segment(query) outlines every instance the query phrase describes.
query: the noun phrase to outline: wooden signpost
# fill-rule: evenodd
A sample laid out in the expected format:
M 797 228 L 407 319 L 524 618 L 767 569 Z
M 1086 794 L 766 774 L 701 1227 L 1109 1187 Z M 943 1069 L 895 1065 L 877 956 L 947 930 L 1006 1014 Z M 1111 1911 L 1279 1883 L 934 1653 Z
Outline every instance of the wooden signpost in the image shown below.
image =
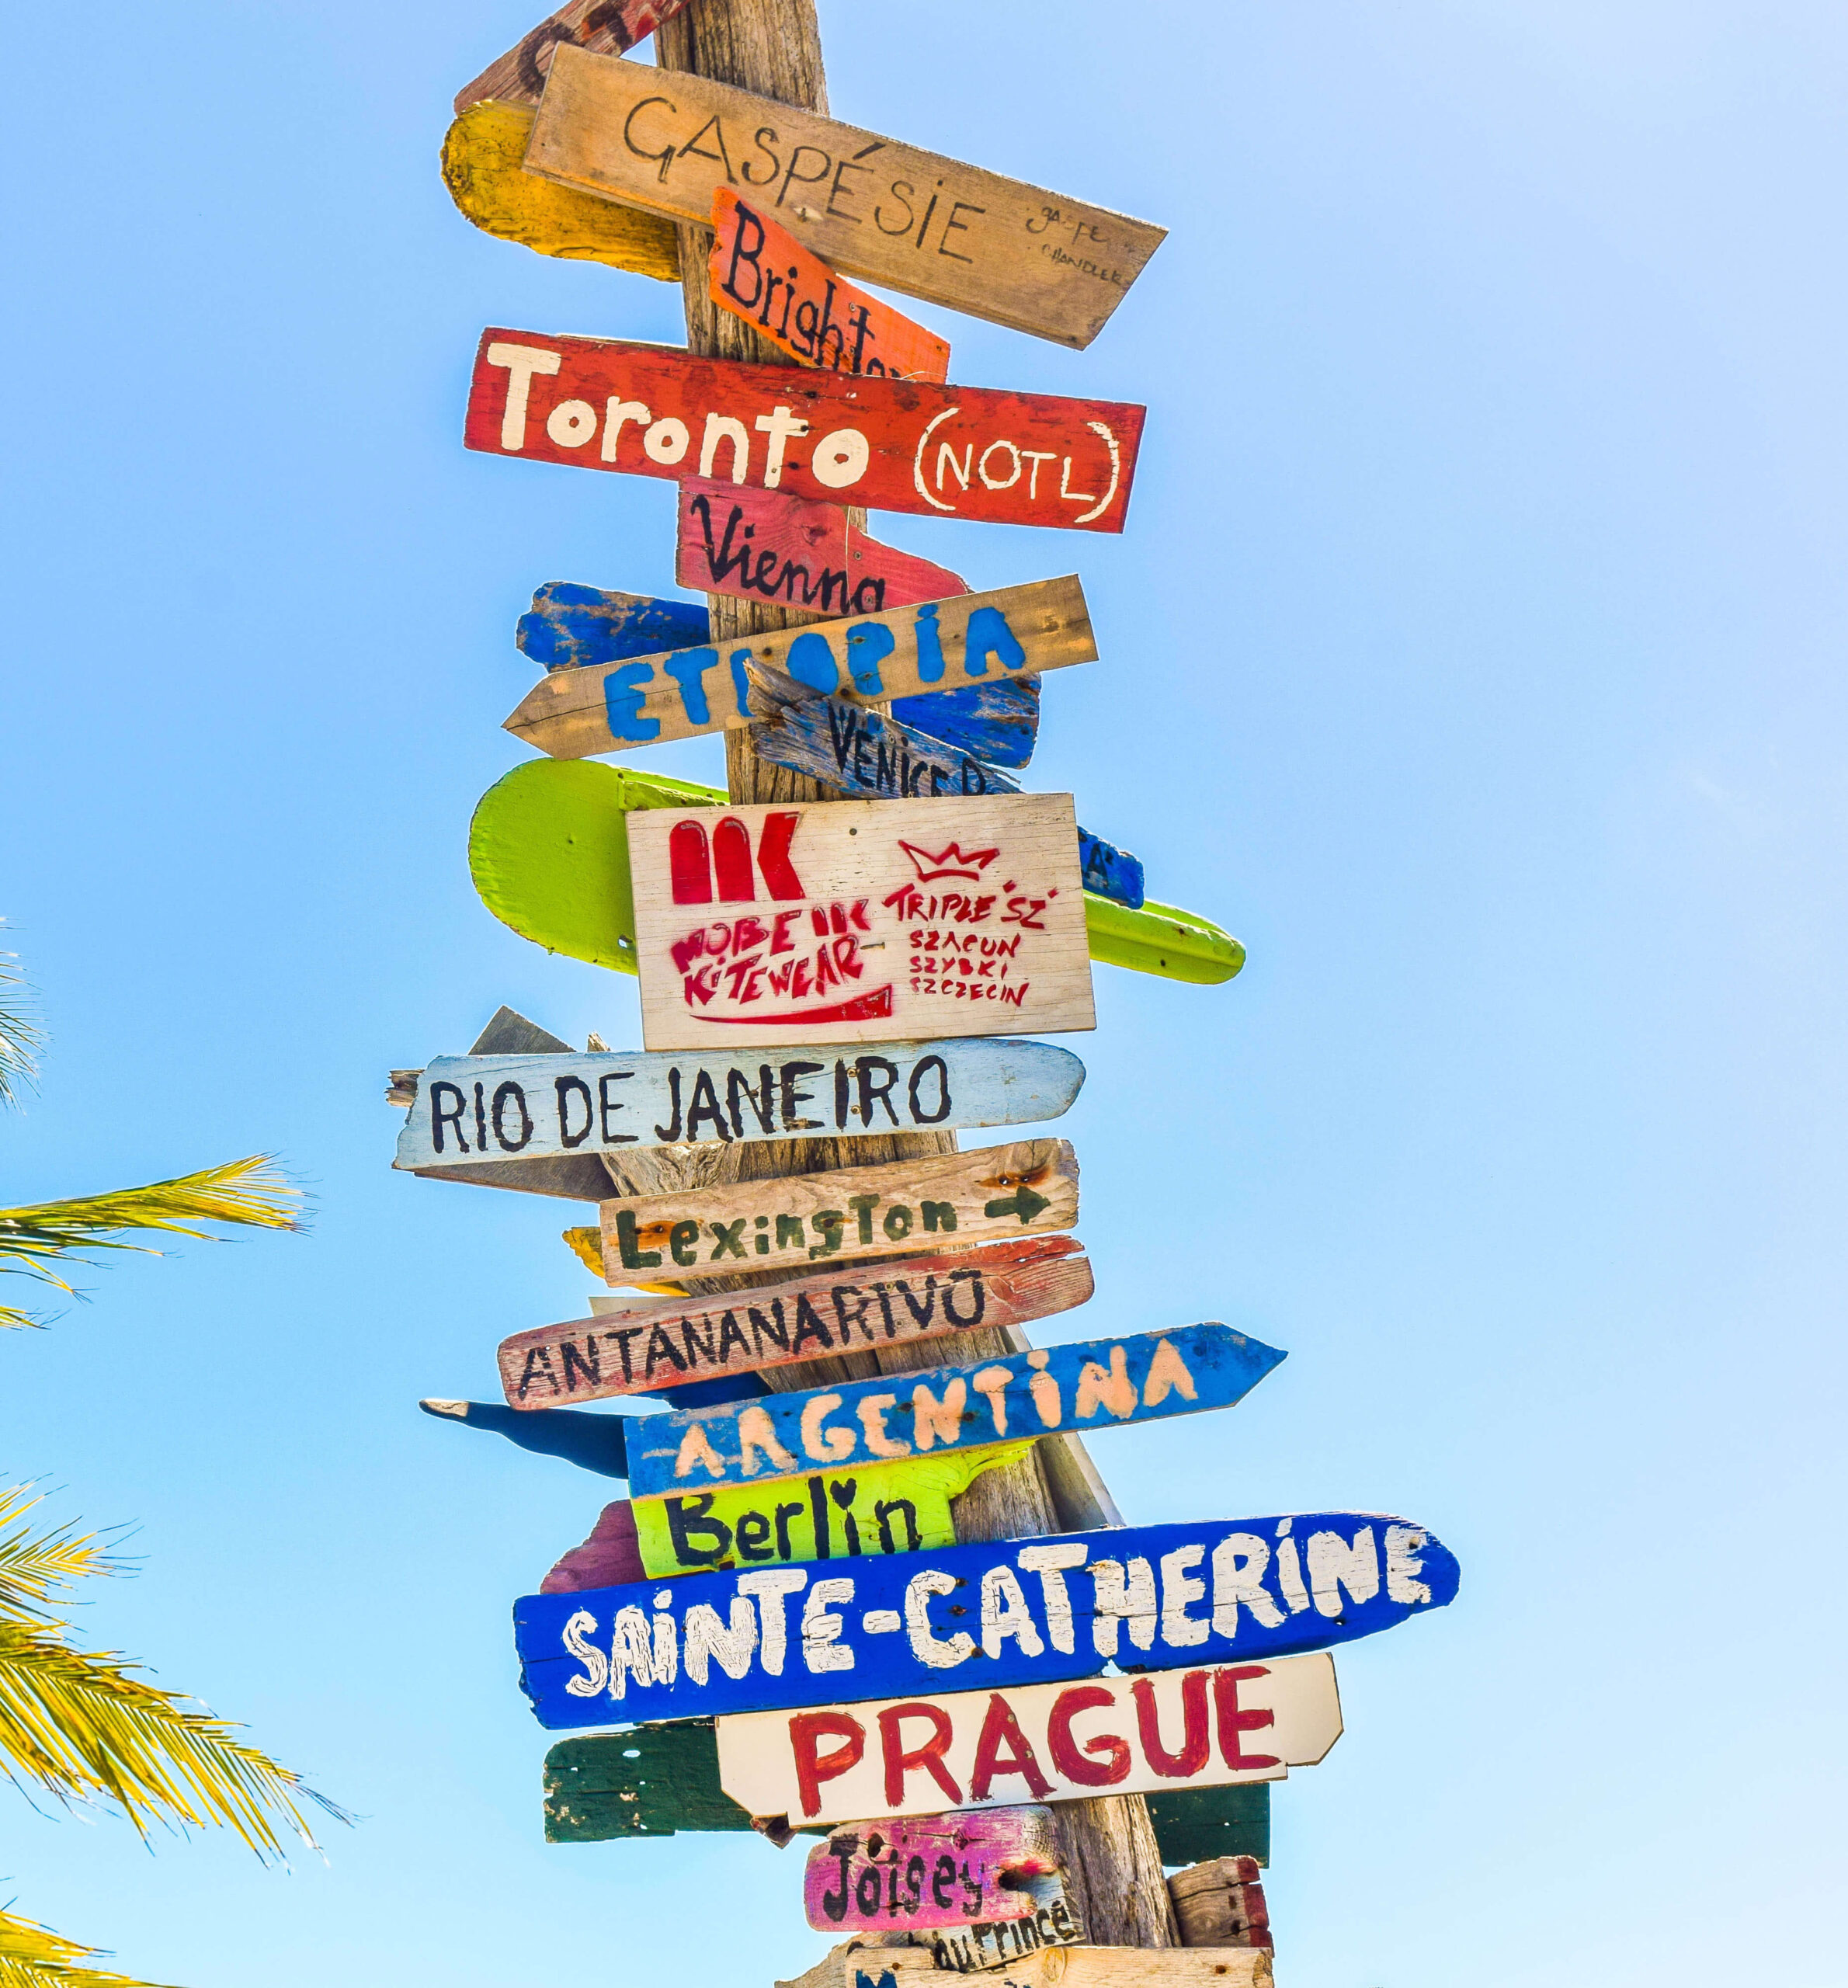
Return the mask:
M 511 102 L 475 102 L 459 113 L 445 138 L 441 160 L 445 182 L 459 211 L 481 231 L 551 256 L 602 262 L 616 269 L 671 283 L 679 277 L 679 258 L 674 225 L 656 216 L 624 207 L 524 171 L 522 164 L 534 119 L 532 108 Z
M 849 1264 L 706 1298 L 667 1299 L 625 1310 L 616 1318 L 574 1321 L 516 1334 L 502 1341 L 497 1357 L 507 1401 L 515 1408 L 537 1408 L 615 1398 L 873 1347 L 1017 1326 L 1082 1305 L 1093 1294 L 1092 1270 L 1080 1244 L 1057 1234 L 986 1243 L 971 1248 L 870 1265 Z M 695 1245 L 682 1236 L 682 1253 L 690 1254 Z
M 1247 1946 L 1269 1948 L 1273 1944 L 1258 1860 L 1249 1855 L 1222 1855 L 1177 1874 L 1168 1885 L 1185 1944 L 1190 1947 Z
M 773 547 L 773 567 L 761 597 L 787 592 L 794 604 L 839 614 L 916 605 L 967 590 L 957 575 L 871 540 L 841 522 L 848 516 L 839 507 L 753 496 Z M 710 614 L 683 603 L 554 582 L 535 592 L 533 609 L 518 624 L 516 641 L 522 652 L 549 670 L 609 663 L 707 644 L 710 639 Z M 1030 761 L 1040 719 L 1040 679 L 1030 675 L 988 676 L 964 686 L 893 700 L 891 712 L 898 721 L 994 766 L 1021 767 Z M 724 541 L 712 558 L 721 565 L 748 557 L 757 527 L 740 524 L 748 504 L 728 498 L 714 512 L 700 502 L 709 486 L 683 485 L 683 526 L 691 514 L 702 527 L 708 513 L 724 518 Z M 737 586 L 713 588 L 748 600 L 761 596 L 740 571 Z M 813 569 L 791 564 L 797 556 L 818 562 Z M 721 791 L 704 790 L 714 802 L 727 798 Z M 683 584 L 708 584 L 704 572 Z
M 967 797 L 1019 791 L 1018 783 L 998 769 L 898 720 L 836 697 L 813 697 L 804 686 L 753 666 L 747 670 L 755 690 L 762 690 L 769 714 L 750 728 L 751 747 L 759 758 L 828 783 L 848 798 L 874 799 Z M 1079 826 L 1077 829 L 1080 869 L 1085 891 L 1138 907 L 1143 902 L 1143 873 L 1140 861 Z
M 631 823 L 630 837 L 643 1039 L 651 1050 L 692 1049 L 726 1041 L 804 1045 L 1087 1030 L 1096 1025 L 1076 831 L 1069 795 L 1019 794 L 969 798 L 646 812 Z M 948 1078 L 925 1086 L 923 1113 L 936 1108 Z M 1005 1111 L 1003 1086 L 985 1108 Z
M 870 613 L 950 597 L 970 591 L 960 576 L 922 558 L 882 544 L 857 527 L 843 506 L 718 481 L 687 478 L 679 484 L 676 575 L 678 584 L 723 595 L 807 610 L 822 616 Z
M 817 1260 L 838 1256 L 842 1263 L 908 1254 L 943 1246 L 954 1236 L 958 1245 L 1063 1231 L 1075 1225 L 1079 1207 L 1078 1168 L 1073 1149 L 1065 1141 L 1033 1140 L 970 1152 L 693 1189 L 676 1194 L 610 1199 L 600 1209 L 606 1277 L 614 1284 L 646 1284 L 671 1274 L 663 1265 L 722 1276 L 734 1261 L 746 1269 L 806 1268 Z
M 947 380 L 950 344 L 841 277 L 776 219 L 768 203 L 741 198 L 731 186 L 720 186 L 714 196 L 710 216 L 715 236 L 708 262 L 708 287 L 713 301 L 750 324 L 779 349 L 802 364 L 844 373 L 941 382 Z
M 752 1486 L 632 1500 L 639 1552 L 647 1574 L 664 1576 L 738 1566 L 809 1562 L 936 1550 L 957 1543 L 951 1505 L 983 1470 L 1019 1458 L 1023 1449 L 1018 1444 L 993 1450 L 813 1472 L 760 1488 Z
M 1380 1514 L 1322 1514 L 1066 1534 L 1054 1540 L 974 1544 L 885 1558 L 863 1556 L 846 1569 L 779 1566 L 682 1576 L 665 1592 L 644 1586 L 523 1597 L 514 1610 L 523 1685 L 543 1726 L 565 1730 L 627 1719 L 804 1710 L 862 1699 L 1084 1680 L 1114 1661 L 1146 1672 L 1274 1660 L 1378 1633 L 1454 1598 L 1456 1562 L 1423 1528 Z
M 742 182 L 834 269 L 1076 348 L 1090 343 L 1162 239 L 1165 230 L 701 78 L 674 75 L 564 45 L 556 50 L 526 162 L 530 171 L 682 221 L 707 222 L 717 190 Z
M 727 1145 L 819 1131 L 848 1137 L 889 1128 L 1030 1123 L 1062 1115 L 1076 1097 L 1085 1074 L 1079 1058 L 1055 1046 L 1020 1040 L 973 1039 L 926 1042 L 884 1041 L 818 1062 L 811 1055 L 710 1050 L 680 1055 L 618 1053 L 438 1057 L 421 1072 L 394 1163 L 401 1170 L 618 1152 L 630 1146 L 716 1142 Z
M 836 503 L 988 522 L 1106 532 L 1123 530 L 1145 409 L 1131 404 L 1009 392 L 696 358 L 679 347 L 490 327 L 481 334 L 471 382 L 464 443 L 474 450 L 590 469 L 678 480 L 689 474 Z
M 498 782 L 478 805 L 469 832 L 470 868 L 476 888 L 491 912 L 521 935 L 552 951 L 632 974 L 636 968 L 627 825 L 633 810 L 723 801 L 719 791 L 588 761 L 537 760 L 518 766 Z M 1230 933 L 1197 915 L 1151 900 L 1133 909 L 1086 892 L 1084 908 L 1089 953 L 1095 961 L 1202 985 L 1224 982 L 1242 970 L 1245 949 Z
M 1105 1789 L 1127 1792 L 1283 1778 L 1290 1767 L 1318 1764 L 1341 1735 L 1341 1716 L 1332 1659 L 1320 1653 L 1092 1681 L 944 1692 L 817 1710 L 720 1717 L 717 1731 L 721 1785 L 751 1814 L 831 1824 L 994 1804 L 1080 1799 Z
M 459 113 L 484 98 L 537 105 L 557 47 L 562 43 L 598 53 L 621 54 L 651 34 L 660 23 L 676 13 L 689 0 L 574 0 L 549 17 L 457 94 L 453 106 Z
M 1285 1354 L 1215 1322 L 1109 1340 L 1091 1340 L 968 1365 L 930 1368 L 917 1374 L 651 1416 L 634 1424 L 629 1444 L 630 1483 L 636 1496 L 794 1477 L 818 1464 L 841 1468 L 988 1445 L 1071 1427 L 1088 1430 L 1232 1406 L 1283 1360 Z
M 533 688 L 505 722 L 505 728 L 554 758 L 578 758 L 740 727 L 752 721 L 747 665 L 763 664 L 822 694 L 867 700 L 960 687 L 974 679 L 1058 669 L 1094 660 L 1096 654 L 1081 586 L 1073 577 L 886 611 L 856 621 L 837 620 L 759 638 L 746 646 L 703 645 L 603 666 L 554 671 Z
M 1273 1988 L 1273 1958 L 1268 1951 L 1246 1948 L 1155 1948 L 1081 1945 L 1074 1946 L 1051 1945 L 993 1968 L 994 1988 Z M 872 1948 L 848 1954 L 838 1974 L 811 1970 L 796 1983 L 776 1984 L 775 1988 L 926 1988 L 903 1965 L 909 1950 Z M 930 1966 L 937 1965 L 933 1955 L 925 1955 Z
M 1042 1805 L 1030 1804 L 967 1813 L 939 1813 L 835 1831 L 809 1852 L 804 1877 L 804 1903 L 810 1926 L 819 1931 L 890 1931 L 954 1927 L 1031 1917 L 1035 1903 L 1026 1881 L 1058 1877 L 1060 1848 L 1052 1812 Z
M 692 1719 L 576 1736 L 555 1743 L 545 1756 L 544 1830 L 548 1843 L 603 1842 L 691 1832 L 749 1833 L 752 1819 L 719 1785 L 715 1724 L 711 1720 Z M 1270 1783 L 1260 1781 L 1153 1793 L 1147 1798 L 1161 1862 L 1172 1866 L 1208 1856 L 1269 1858 Z M 964 1812 L 971 1823 L 1001 1812 Z

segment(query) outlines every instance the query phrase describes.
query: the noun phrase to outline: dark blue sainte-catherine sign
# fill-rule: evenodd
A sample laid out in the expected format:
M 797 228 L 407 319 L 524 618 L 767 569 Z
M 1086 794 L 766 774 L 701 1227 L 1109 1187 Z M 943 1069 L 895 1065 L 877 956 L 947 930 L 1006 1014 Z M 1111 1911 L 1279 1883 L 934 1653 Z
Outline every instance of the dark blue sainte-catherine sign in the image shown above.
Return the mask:
M 759 1711 L 1082 1678 L 1106 1669 L 1155 1670 L 1282 1657 L 1370 1635 L 1453 1600 L 1460 1576 L 1455 1558 L 1422 1527 L 1385 1514 L 1323 1513 L 1094 1531 L 915 1553 L 763 1566 L 521 1599 L 513 1611 L 523 1685 L 542 1725 L 556 1729 Z

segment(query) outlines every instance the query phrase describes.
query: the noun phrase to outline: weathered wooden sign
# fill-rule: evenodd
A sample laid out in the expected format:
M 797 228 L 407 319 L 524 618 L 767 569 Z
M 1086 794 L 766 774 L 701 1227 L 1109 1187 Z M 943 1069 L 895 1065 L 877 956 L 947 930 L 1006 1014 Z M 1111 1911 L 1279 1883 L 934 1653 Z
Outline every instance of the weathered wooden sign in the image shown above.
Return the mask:
M 1258 1860 L 1251 1855 L 1221 1856 L 1178 1873 L 1169 1881 L 1169 1890 L 1185 1945 L 1190 1947 L 1245 1946 L 1269 1948 L 1273 1945 Z
M 453 106 L 458 113 L 483 98 L 536 105 L 540 99 L 557 45 L 565 43 L 600 54 L 621 54 L 652 33 L 660 22 L 678 12 L 688 0 L 574 0 L 547 19 L 457 94 Z
M 966 685 L 971 679 L 1065 667 L 1096 659 L 1096 649 L 1080 583 L 1075 576 L 900 609 L 856 621 L 838 620 L 755 635 L 748 646 L 700 646 L 585 668 L 554 670 L 533 687 L 503 727 L 554 758 L 578 758 L 739 727 L 752 721 L 747 664 L 766 665 L 822 696 L 832 693 L 862 701 Z
M 818 1464 L 839 1468 L 987 1445 L 1070 1427 L 1088 1430 L 1231 1406 L 1284 1360 L 1285 1354 L 1217 1322 L 1175 1329 L 1045 1348 L 967 1365 L 951 1366 L 639 1419 L 630 1428 L 629 1480 L 636 1496 L 793 1477 Z
M 830 1471 L 818 1471 L 770 1486 L 735 1487 L 633 1500 L 640 1555 L 647 1573 L 662 1576 L 738 1566 L 795 1562 L 937 1549 L 957 1543 L 950 1504 L 982 1471 L 1025 1453 L 1023 1444 L 992 1450 Z
M 549 1594 L 576 1592 L 588 1588 L 624 1585 L 646 1580 L 648 1571 L 641 1562 L 632 1503 L 624 1498 L 606 1504 L 586 1540 L 561 1556 L 541 1583 L 540 1592 Z
M 677 480 L 691 475 L 841 504 L 988 522 L 1109 532 L 1123 530 L 1145 410 L 1141 405 L 811 371 L 693 356 L 679 347 L 492 328 L 483 332 L 472 377 L 464 438 L 468 448 L 590 469 Z
M 681 1576 L 662 1603 L 648 1585 L 523 1598 L 514 1612 L 524 1687 L 542 1726 L 564 1729 L 609 1722 L 787 1709 L 913 1693 L 1065 1681 L 1093 1676 L 1113 1661 L 1145 1671 L 1270 1660 L 1352 1641 L 1450 1602 L 1458 1585 L 1457 1562 L 1425 1529 L 1385 1515 L 1343 1513 L 1089 1531 L 1046 1539 L 967 1545 L 853 1562 L 850 1569 L 782 1566 Z M 1162 1733 L 1177 1733 L 1180 1722 L 1163 1715 Z
M 971 1152 L 926 1156 L 817 1174 L 719 1184 L 670 1195 L 611 1199 L 600 1207 L 606 1277 L 614 1284 L 646 1284 L 662 1275 L 665 1261 L 685 1269 L 686 1255 L 721 1268 L 734 1260 L 752 1268 L 801 1267 L 835 1255 L 846 1263 L 944 1247 L 954 1235 L 958 1245 L 1068 1230 L 1079 1218 L 1078 1166 L 1072 1147 L 1063 1141 L 1031 1139 Z
M 721 1786 L 752 1815 L 828 1823 L 995 1804 L 1082 1799 L 1099 1794 L 1283 1778 L 1289 1767 L 1318 1764 L 1340 1736 L 1341 1719 L 1332 1659 L 1323 1654 L 1166 1671 L 1143 1677 L 928 1694 L 862 1705 L 719 1718 L 717 1732 Z
M 1026 1323 L 1086 1303 L 1094 1291 L 1090 1264 L 1074 1238 L 1054 1235 L 991 1242 L 950 1253 L 905 1257 L 888 1264 L 846 1265 L 733 1293 L 661 1301 L 610 1317 L 573 1321 L 516 1334 L 502 1342 L 497 1357 L 508 1402 L 521 1409 L 651 1392 L 702 1380 L 874 1347 Z M 691 1258 L 696 1243 L 670 1230 L 669 1248 Z
M 534 118 L 530 106 L 507 103 L 481 101 L 461 111 L 446 135 L 442 155 L 443 176 L 456 206 L 467 219 L 485 232 L 544 254 L 569 259 L 591 260 L 666 282 L 679 280 L 679 261 L 675 226 L 659 217 L 621 206 L 524 172 L 522 163 Z
M 538 759 L 519 766 L 496 784 L 478 804 L 469 832 L 470 869 L 476 888 L 489 910 L 516 933 L 552 951 L 628 973 L 636 970 L 627 832 L 630 812 L 637 808 L 724 803 L 724 793 L 593 762 Z M 1201 985 L 1232 978 L 1244 964 L 1244 948 L 1235 937 L 1200 916 L 1148 899 L 1136 910 L 1087 893 L 1084 913 L 1092 961 Z
M 814 697 L 790 679 L 752 666 L 749 672 L 755 690 L 762 691 L 767 715 L 750 728 L 751 747 L 758 757 L 828 783 L 850 797 L 870 799 L 961 797 L 1020 791 L 1018 783 L 999 769 L 892 718 L 835 697 Z M 1143 902 L 1143 871 L 1139 860 L 1080 826 L 1077 829 L 1080 868 L 1085 890 L 1136 907 Z
M 1274 1988 L 1273 1960 L 1269 1951 L 1238 1947 L 1190 1948 L 1048 1945 L 1037 1951 L 1000 1963 L 994 1977 L 997 1988 Z M 867 1948 L 847 1955 L 838 1974 L 812 1969 L 795 1983 L 775 1984 L 776 1988 L 905 1988 L 912 1979 L 905 1948 Z
M 548 669 L 594 666 L 704 644 L 710 639 L 710 617 L 703 606 L 554 582 L 535 592 L 533 609 L 518 624 L 517 646 Z M 1040 709 L 1039 678 L 1030 675 L 980 679 L 962 687 L 893 700 L 895 718 L 993 766 L 1020 767 L 1031 759 Z M 845 586 L 849 566 L 823 569 L 815 593 L 828 596 L 827 611 L 905 606 L 967 590 L 958 576 L 848 531 L 840 561 L 868 561 L 870 570 Z M 848 515 L 838 507 L 759 498 L 755 502 L 784 511 L 841 520 Z M 756 598 L 750 587 L 721 586 L 712 591 Z M 727 506 L 727 532 L 734 531 L 743 507 Z M 811 527 L 801 523 L 791 533 L 806 547 Z M 806 605 L 807 579 L 790 590 Z M 723 801 L 722 791 L 704 790 L 708 799 Z M 682 584 L 705 586 L 705 579 L 683 578 Z
M 1048 1044 L 987 1038 L 921 1043 L 889 1041 L 828 1059 L 708 1051 L 692 1055 L 630 1053 L 437 1057 L 422 1071 L 393 1162 L 400 1171 L 609 1152 L 638 1145 L 749 1142 L 817 1131 L 846 1137 L 889 1130 L 1023 1123 L 1056 1117 L 1068 1109 L 1084 1080 L 1083 1065 L 1074 1055 Z
M 557 581 L 535 590 L 532 608 L 516 624 L 516 643 L 521 652 L 548 671 L 586 666 L 701 645 L 710 639 L 710 612 L 705 606 Z
M 1081 349 L 1092 341 L 1165 236 L 1165 230 L 719 83 L 564 47 L 556 51 L 526 161 L 529 170 L 676 220 L 707 222 L 717 189 L 742 183 L 833 269 Z
M 776 220 L 767 203 L 741 199 L 731 186 L 721 186 L 714 196 L 710 217 L 715 236 L 708 262 L 708 292 L 714 303 L 752 325 L 764 338 L 802 364 L 846 373 L 942 382 L 947 379 L 949 342 L 847 281 Z
M 648 812 L 634 817 L 629 831 L 643 1038 L 651 1049 L 679 1051 L 728 1041 L 811 1044 L 1089 1030 L 1096 1024 L 1075 823 L 1070 795 L 1020 794 L 939 801 L 859 801 Z
M 687 478 L 679 484 L 676 578 L 679 585 L 739 598 L 769 601 L 825 615 L 862 614 L 948 598 L 970 590 L 962 577 L 919 556 L 882 544 L 853 523 L 845 507 L 719 481 Z
M 998 1921 L 978 1921 L 960 1927 L 939 1928 L 932 1936 L 931 1949 L 934 1966 L 940 1969 L 967 1973 L 996 1968 L 1044 1949 L 1073 1947 L 1086 1939 L 1085 1927 L 1065 1894 L 1063 1881 L 1057 1877 L 1033 1881 L 1029 1889 L 1033 1909 L 1021 1918 Z
M 719 1786 L 714 1725 L 708 1719 L 690 1719 L 673 1723 L 629 1727 L 559 1741 L 545 1755 L 544 1829 L 547 1842 L 608 1841 L 692 1831 L 749 1832 L 752 1819 Z M 1212 1788 L 1171 1790 L 1146 1797 L 1162 1862 L 1170 1865 L 1222 1853 L 1269 1855 L 1270 1785 L 1263 1781 Z
M 809 1926 L 818 1931 L 893 1931 L 951 1927 L 1030 1917 L 1035 1906 L 1025 1881 L 1059 1876 L 1060 1847 L 1051 1811 L 1041 1805 L 1030 1804 L 967 1813 L 938 1814 L 876 1822 L 835 1832 L 810 1851 L 804 1875 L 804 1903 Z

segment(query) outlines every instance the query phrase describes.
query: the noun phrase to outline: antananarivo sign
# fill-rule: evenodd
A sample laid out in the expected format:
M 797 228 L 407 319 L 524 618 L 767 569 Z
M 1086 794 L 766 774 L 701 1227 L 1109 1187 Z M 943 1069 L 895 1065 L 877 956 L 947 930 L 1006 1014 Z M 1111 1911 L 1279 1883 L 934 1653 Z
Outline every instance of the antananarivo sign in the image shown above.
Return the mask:
M 876 1347 L 1022 1324 L 1086 1303 L 1094 1291 L 1091 1268 L 1080 1244 L 1069 1236 L 1051 1235 L 863 1266 L 853 1264 L 734 1293 L 665 1299 L 595 1319 L 564 1322 L 513 1335 L 501 1343 L 497 1358 L 505 1399 L 515 1408 L 537 1409 L 642 1393 Z M 679 1253 L 693 1256 L 691 1242 L 683 1236 Z
M 1070 795 L 1014 794 L 943 801 L 896 801 L 641 812 L 630 823 L 629 839 L 643 1038 L 651 1049 L 692 1048 L 719 1039 L 813 1043 L 1091 1029 L 1096 1024 L 1077 831 Z
M 1145 1670 L 1270 1660 L 1370 1635 L 1452 1600 L 1459 1582 L 1456 1560 L 1424 1527 L 1384 1514 L 1323 1513 L 1142 1527 L 1121 1527 L 853 1561 L 684 1576 L 663 1587 L 649 1583 L 523 1597 L 513 1611 L 523 1684 L 541 1725 L 554 1729 L 794 1708 L 930 1692 L 1071 1680 L 1094 1676 L 1113 1661 Z

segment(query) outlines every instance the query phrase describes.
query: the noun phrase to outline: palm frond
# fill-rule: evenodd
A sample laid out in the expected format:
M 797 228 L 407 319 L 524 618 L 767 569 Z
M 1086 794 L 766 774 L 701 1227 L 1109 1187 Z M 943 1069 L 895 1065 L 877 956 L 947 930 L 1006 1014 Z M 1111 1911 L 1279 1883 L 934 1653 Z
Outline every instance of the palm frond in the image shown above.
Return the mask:
M 40 1501 L 26 1486 L 0 1489 L 0 1620 L 28 1623 L 50 1621 L 47 1604 L 54 1590 L 90 1576 L 125 1572 L 123 1563 L 105 1553 L 97 1534 L 80 1534 L 73 1527 L 36 1533 L 23 1521 Z
M 120 1249 L 159 1255 L 151 1246 L 122 1240 L 126 1232 L 159 1231 L 207 1240 L 219 1239 L 196 1225 L 204 1221 L 298 1232 L 300 1190 L 277 1170 L 273 1156 L 260 1155 L 151 1185 L 12 1208 L 0 1208 L 0 1271 L 28 1274 L 70 1295 L 74 1288 L 52 1264 L 87 1252 Z M 25 1326 L 39 1322 L 18 1308 L 0 1306 L 0 1326 Z
M 16 1103 L 19 1088 L 34 1083 L 36 1078 L 36 1055 L 44 1040 L 42 1028 L 31 1015 L 25 995 L 27 983 L 12 954 L 0 955 L 0 1103 Z
M 103 1955 L 102 1951 L 68 1939 L 43 1926 L 0 1909 L 0 1988 L 156 1988 L 156 1985 L 85 1964 Z
M 299 1776 L 236 1738 L 230 1724 L 131 1674 L 123 1660 L 114 1653 L 78 1652 L 50 1631 L 0 1620 L 0 1772 L 22 1787 L 71 1804 L 104 1800 L 119 1805 L 144 1837 L 153 1824 L 230 1826 L 260 1858 L 283 1857 L 287 1851 L 277 1817 L 310 1848 L 317 1847 L 299 1803 L 308 1801 L 339 1821 L 352 1819 L 343 1809 L 304 1785 Z

